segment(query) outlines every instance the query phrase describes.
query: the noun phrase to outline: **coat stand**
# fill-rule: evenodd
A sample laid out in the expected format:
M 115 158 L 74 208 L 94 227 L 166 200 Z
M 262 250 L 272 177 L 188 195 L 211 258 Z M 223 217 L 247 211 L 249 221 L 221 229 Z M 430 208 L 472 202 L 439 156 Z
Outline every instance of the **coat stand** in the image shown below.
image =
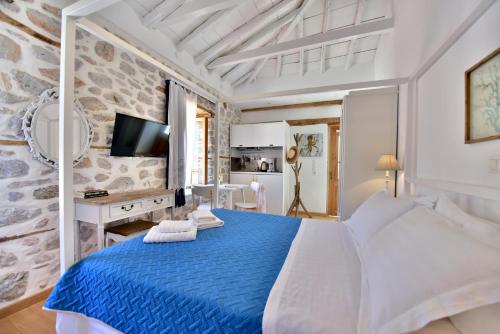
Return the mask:
M 302 163 L 299 164 L 298 160 L 298 156 L 299 152 L 298 151 L 299 143 L 303 135 L 298 133 L 294 134 L 294 138 L 296 145 L 293 149 L 297 157 L 291 160 L 287 159 L 287 162 L 290 164 L 295 176 L 294 197 L 289 209 L 288 208 L 287 216 L 291 214 L 295 208 L 295 215 L 297 217 L 300 205 L 304 211 L 309 218 L 313 218 L 312 217 L 307 210 L 300 197 L 300 184 L 299 175 L 302 165 Z

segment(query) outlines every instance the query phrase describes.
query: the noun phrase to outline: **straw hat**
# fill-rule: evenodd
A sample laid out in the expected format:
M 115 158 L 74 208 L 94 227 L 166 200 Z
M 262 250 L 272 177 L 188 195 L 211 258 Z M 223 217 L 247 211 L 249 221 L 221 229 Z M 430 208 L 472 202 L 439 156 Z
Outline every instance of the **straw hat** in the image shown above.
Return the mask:
M 297 146 L 293 146 L 289 148 L 286 155 L 286 159 L 288 164 L 293 164 L 298 160 L 299 156 L 299 154 Z

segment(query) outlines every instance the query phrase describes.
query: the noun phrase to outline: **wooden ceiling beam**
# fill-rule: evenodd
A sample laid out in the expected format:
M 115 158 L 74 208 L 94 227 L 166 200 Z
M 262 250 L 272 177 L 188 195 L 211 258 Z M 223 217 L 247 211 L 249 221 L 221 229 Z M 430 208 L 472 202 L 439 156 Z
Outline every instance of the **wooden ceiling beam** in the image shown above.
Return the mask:
M 294 30 L 299 23 L 303 20 L 303 16 L 308 8 L 313 4 L 315 0 L 304 0 L 301 5 L 298 12 L 296 17 L 278 37 L 275 43 L 276 46 L 281 42 L 285 40 Z M 255 67 L 254 72 L 249 79 L 251 81 L 255 81 L 258 75 L 265 65 L 270 56 L 268 57 L 264 57 L 264 59 L 260 59 L 257 63 Z
M 394 27 L 394 19 L 392 18 L 383 19 L 376 21 L 364 23 L 357 25 L 333 30 L 323 33 L 316 34 L 290 41 L 280 43 L 260 48 L 220 57 L 210 64 L 209 68 L 212 68 L 259 59 L 264 59 L 284 53 L 297 51 L 305 47 L 312 47 L 329 42 L 340 42 L 362 37 L 391 32 Z
M 293 109 L 308 108 L 328 106 L 339 105 L 343 105 L 343 100 L 337 99 L 338 100 L 321 101 L 295 104 L 283 105 L 270 106 L 253 108 L 242 109 L 241 112 L 251 112 L 270 111 L 274 110 Z
M 280 19 L 265 27 L 255 34 L 243 44 L 232 51 L 236 52 L 248 50 L 254 48 L 261 47 L 271 42 L 285 25 L 290 23 L 295 17 L 298 13 L 298 8 Z M 223 79 L 230 75 L 236 71 L 240 70 L 243 64 L 237 64 L 224 72 L 221 76 Z M 239 80 L 237 79 L 235 82 Z
M 231 84 L 233 85 L 231 86 L 236 87 L 240 85 L 244 82 L 252 75 L 253 71 L 254 70 L 250 70 Z
M 185 0 L 165 0 L 159 4 L 155 7 L 142 18 L 142 22 L 146 27 L 151 28 L 157 28 L 164 19 L 171 14 L 183 4 Z
M 365 5 L 364 2 L 366 0 L 358 0 L 356 6 L 354 22 L 354 25 L 357 25 L 361 23 L 362 18 Z M 352 66 L 354 51 L 354 44 L 356 40 L 357 39 L 352 39 L 349 43 L 349 44 L 345 65 L 345 69 L 348 70 Z
M 310 125 L 325 124 L 329 125 L 340 124 L 340 118 L 338 117 L 332 117 L 330 118 L 323 118 L 309 119 L 289 120 L 285 121 L 291 126 L 303 126 Z
M 178 8 L 164 19 L 162 23 L 169 24 L 174 24 L 182 22 L 187 19 L 191 19 L 204 16 L 218 11 L 234 7 L 248 0 L 198 0 L 194 1 L 186 2 Z
M 304 56 L 305 58 L 305 53 L 304 48 L 301 48 L 299 51 L 299 75 L 302 76 L 304 75 L 305 65 L 305 61 Z M 304 20 L 303 15 L 299 21 L 298 27 L 299 35 L 300 38 L 304 37 Z
M 323 3 L 323 7 L 322 28 L 322 33 L 324 33 L 328 30 L 329 20 L 329 7 L 330 3 L 329 0 L 324 0 Z M 325 59 L 326 61 L 326 46 L 324 43 L 321 45 L 320 62 L 320 72 L 321 74 L 325 72 L 326 68 Z
M 276 21 L 276 17 L 289 7 L 289 11 L 293 10 L 293 7 L 297 0 L 285 1 L 280 2 L 264 12 L 254 17 L 227 35 L 219 41 L 207 48 L 206 50 L 195 56 L 195 63 L 207 64 L 225 52 L 240 45 L 242 40 L 244 41 L 266 26 Z
M 176 46 L 180 52 L 184 50 L 187 44 L 199 36 L 211 25 L 215 23 L 225 15 L 228 11 L 228 9 L 224 9 L 217 12 L 211 16 L 209 18 L 199 25 L 187 35 L 178 42 Z

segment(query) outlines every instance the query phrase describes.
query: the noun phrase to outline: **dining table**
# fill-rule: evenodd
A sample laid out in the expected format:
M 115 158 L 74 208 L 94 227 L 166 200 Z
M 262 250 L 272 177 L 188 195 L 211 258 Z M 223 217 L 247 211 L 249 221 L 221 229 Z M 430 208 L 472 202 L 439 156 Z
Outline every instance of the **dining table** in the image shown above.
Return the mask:
M 239 191 L 241 192 L 241 194 L 243 202 L 245 202 L 245 192 L 244 190 L 249 187 L 249 185 L 243 184 L 235 184 L 227 183 L 225 184 L 220 184 L 219 187 L 219 192 L 224 192 L 228 195 L 226 197 L 227 199 L 224 207 L 227 209 L 233 209 L 233 193 Z

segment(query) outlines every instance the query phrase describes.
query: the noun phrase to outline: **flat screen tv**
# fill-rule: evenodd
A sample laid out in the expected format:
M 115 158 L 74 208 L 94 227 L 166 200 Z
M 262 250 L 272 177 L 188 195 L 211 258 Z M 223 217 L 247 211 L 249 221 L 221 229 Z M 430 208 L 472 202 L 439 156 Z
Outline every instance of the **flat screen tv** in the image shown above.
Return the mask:
M 117 113 L 114 126 L 111 149 L 111 156 L 132 157 L 167 157 L 169 144 L 169 126 L 163 123 L 151 121 L 119 113 Z

